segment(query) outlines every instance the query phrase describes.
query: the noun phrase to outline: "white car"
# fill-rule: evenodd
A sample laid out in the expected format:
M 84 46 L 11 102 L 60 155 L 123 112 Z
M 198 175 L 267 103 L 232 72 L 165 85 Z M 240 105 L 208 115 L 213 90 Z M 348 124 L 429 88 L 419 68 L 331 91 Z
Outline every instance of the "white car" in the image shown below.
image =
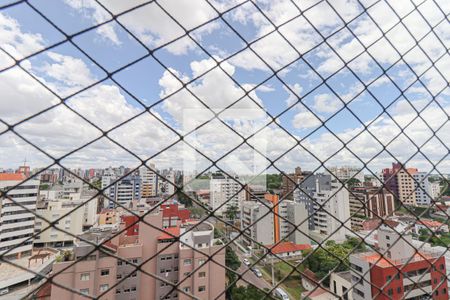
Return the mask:
M 289 296 L 288 295 L 284 290 L 280 288 L 276 288 L 274 291 L 274 296 L 278 299 L 286 300 L 290 300 Z
M 5 288 L 1 290 L 0 291 L 0 295 L 5 295 L 9 293 L 9 288 Z
M 250 261 L 246 258 L 244 258 L 243 261 L 244 265 L 249 266 L 250 265 Z
M 262 274 L 260 270 L 256 268 L 252 268 L 252 270 L 254 273 L 258 278 L 262 277 Z

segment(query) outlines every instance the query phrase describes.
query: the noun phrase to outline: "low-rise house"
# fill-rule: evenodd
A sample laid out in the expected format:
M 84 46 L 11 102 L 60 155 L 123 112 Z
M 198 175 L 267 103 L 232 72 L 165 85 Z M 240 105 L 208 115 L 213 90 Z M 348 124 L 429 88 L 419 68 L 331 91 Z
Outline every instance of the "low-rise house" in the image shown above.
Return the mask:
M 435 220 L 420 220 L 415 223 L 414 231 L 418 234 L 422 229 L 429 230 L 436 233 L 437 232 L 443 232 L 448 233 L 449 231 L 448 225 Z
M 311 245 L 307 244 L 296 244 L 292 242 L 281 242 L 275 245 L 268 245 L 267 248 L 270 249 L 270 252 L 267 256 L 267 260 L 276 259 L 301 259 L 303 256 L 302 251 L 306 250 L 311 249 Z M 266 249 L 267 253 L 269 250 Z

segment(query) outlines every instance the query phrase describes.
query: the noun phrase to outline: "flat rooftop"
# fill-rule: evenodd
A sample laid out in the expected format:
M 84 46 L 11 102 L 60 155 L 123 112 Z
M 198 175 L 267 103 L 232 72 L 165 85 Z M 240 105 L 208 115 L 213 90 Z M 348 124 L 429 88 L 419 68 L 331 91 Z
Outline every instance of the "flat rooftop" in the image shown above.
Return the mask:
M 27 269 L 37 273 L 39 273 L 44 270 L 46 271 L 41 273 L 45 275 L 47 271 L 50 271 L 50 269 L 46 270 L 47 267 L 52 264 L 58 254 L 58 250 L 43 249 L 42 251 L 34 250 L 31 256 L 22 257 L 21 259 L 7 260 L 16 265 L 10 264 L 4 261 L 0 261 L 0 289 L 2 289 L 34 278 L 37 276 L 33 273 L 23 269 Z

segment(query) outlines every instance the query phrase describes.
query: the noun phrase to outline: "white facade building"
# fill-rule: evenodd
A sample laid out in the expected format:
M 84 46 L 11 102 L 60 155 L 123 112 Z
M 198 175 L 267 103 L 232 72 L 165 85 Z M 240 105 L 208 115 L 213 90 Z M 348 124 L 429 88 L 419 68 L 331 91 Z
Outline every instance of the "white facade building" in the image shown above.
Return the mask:
M 5 257 L 19 257 L 30 254 L 32 250 L 32 245 L 33 241 L 29 238 L 34 234 L 34 228 L 36 204 L 39 187 L 39 180 L 30 179 L 20 184 L 20 183 L 26 179 L 22 174 L 16 174 L 4 173 L 0 175 L 0 190 L 6 190 L 10 187 L 20 185 L 6 193 L 16 202 L 24 206 L 22 207 L 7 198 L 0 198 L 0 254 L 10 250 Z
M 440 195 L 441 191 L 441 187 L 439 182 L 431 182 L 429 183 L 430 189 L 430 193 L 431 197 L 433 200 L 437 200 Z
M 314 211 L 313 215 L 314 221 L 314 229 L 320 234 L 332 240 L 341 241 L 345 240 L 351 226 L 350 216 L 349 193 L 346 188 L 342 188 L 340 183 L 333 181 L 331 183 L 331 190 L 321 190 L 318 187 L 313 194 L 314 202 Z
M 264 245 L 269 245 L 274 244 L 274 214 L 269 212 L 270 208 L 257 201 L 246 201 L 242 203 L 241 218 L 241 229 L 244 231 L 245 235 L 243 235 L 243 242 L 249 246 L 255 248 L 257 242 Z
M 279 202 L 279 220 L 280 224 L 279 228 L 280 232 L 280 240 L 288 240 L 296 244 L 310 244 L 310 240 L 308 236 L 309 232 L 308 223 L 308 213 L 304 203 L 299 203 L 294 201 L 288 200 L 283 200 Z
M 430 183 L 426 172 L 418 172 L 413 174 L 413 177 L 415 181 L 416 204 L 419 205 L 425 206 L 430 205 L 431 201 L 431 195 L 432 193 Z
M 235 181 L 239 179 L 236 176 L 234 179 L 224 175 L 219 175 L 215 174 L 217 175 L 213 175 L 210 181 L 210 206 L 213 210 L 217 209 L 216 214 L 221 215 L 231 206 L 235 206 L 241 209 L 241 205 L 245 198 L 245 191 L 238 182 Z

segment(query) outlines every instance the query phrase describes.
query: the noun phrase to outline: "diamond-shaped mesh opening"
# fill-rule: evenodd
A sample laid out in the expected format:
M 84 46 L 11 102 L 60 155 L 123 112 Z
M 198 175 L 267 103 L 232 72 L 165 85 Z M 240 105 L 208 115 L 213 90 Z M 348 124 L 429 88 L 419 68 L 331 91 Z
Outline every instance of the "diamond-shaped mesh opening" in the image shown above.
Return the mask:
M 92 0 L 86 1 L 6 1 L 0 5 L 0 201 L 0 297 L 11 299 L 348 299 L 449 299 L 447 251 L 450 245 L 449 128 L 449 9 L 445 1 L 231 1 L 203 0 L 111 1 Z

